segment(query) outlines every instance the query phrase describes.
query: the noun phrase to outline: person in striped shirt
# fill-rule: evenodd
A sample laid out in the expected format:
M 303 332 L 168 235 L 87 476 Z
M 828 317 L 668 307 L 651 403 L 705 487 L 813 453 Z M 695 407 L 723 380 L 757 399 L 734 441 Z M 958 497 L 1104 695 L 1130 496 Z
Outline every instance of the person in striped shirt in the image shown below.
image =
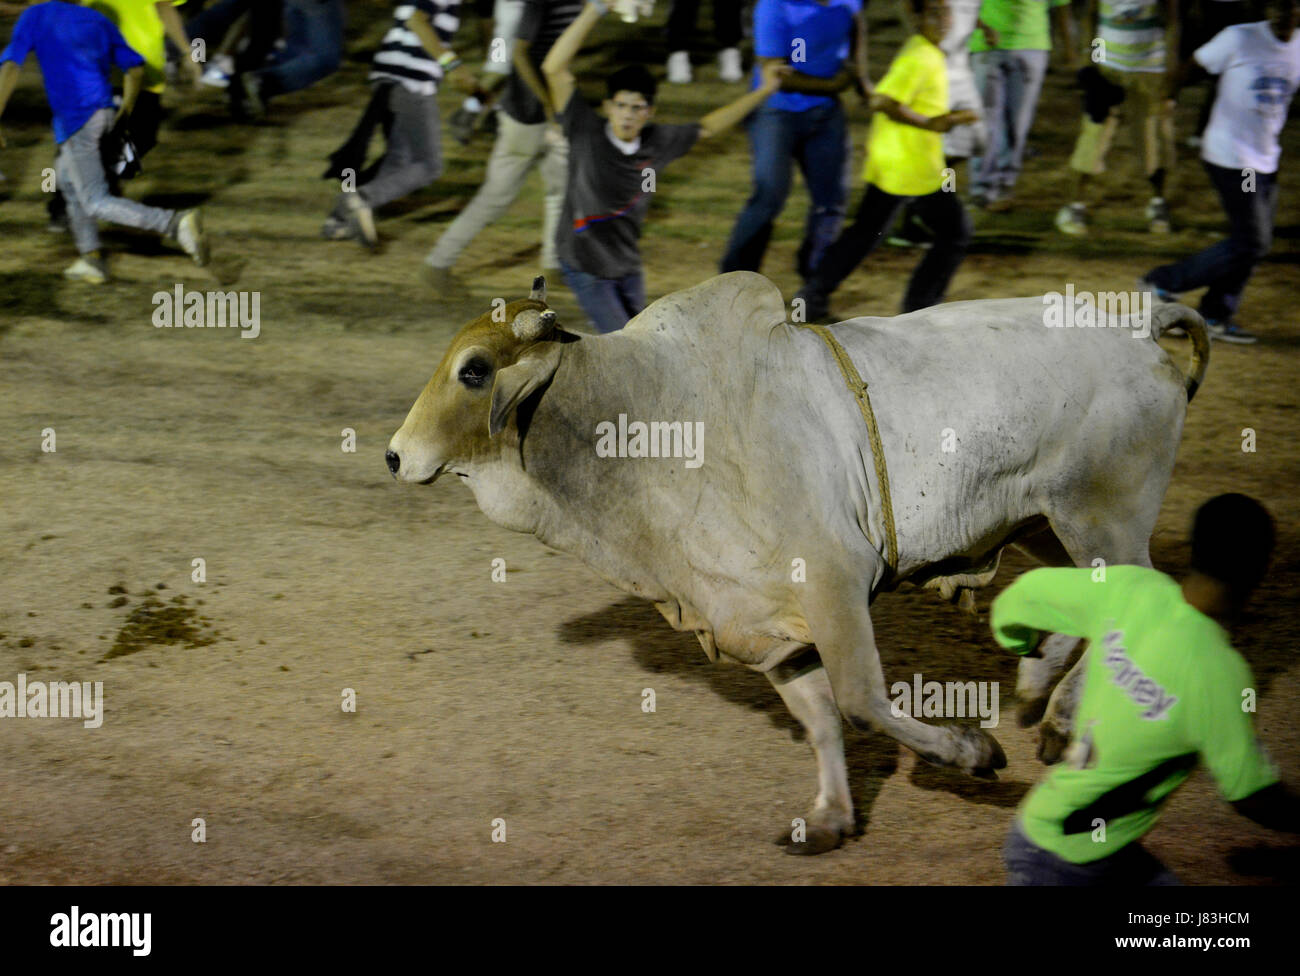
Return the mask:
M 354 239 L 373 250 L 379 243 L 373 210 L 431 184 L 443 171 L 439 109 L 436 96 L 440 84 L 449 73 L 465 68 L 449 45 L 460 24 L 460 0 L 417 0 L 395 4 L 394 21 L 373 58 L 369 79 L 376 87 L 359 129 L 377 113 L 391 120 L 386 127 L 386 152 L 379 162 L 356 176 L 356 187 L 345 185 L 321 231 L 328 240 Z M 360 146 L 360 159 L 364 157 L 369 128 Z
M 569 150 L 540 74 L 540 65 L 554 43 L 580 13 L 585 0 L 517 0 L 520 15 L 513 29 L 513 66 L 498 106 L 498 130 L 482 186 L 425 258 L 426 279 L 445 298 L 468 296 L 469 288 L 450 269 L 479 232 L 503 215 L 518 197 L 531 170 L 539 168 L 545 188 L 542 228 L 541 266 L 548 275 L 559 269 L 554 237 L 565 197 Z
M 1105 171 L 1105 158 L 1120 119 L 1119 108 L 1123 104 L 1134 128 L 1134 152 L 1140 153 L 1152 194 L 1144 215 L 1150 232 L 1167 233 L 1170 229 L 1170 216 L 1164 196 L 1166 176 L 1174 161 L 1174 99 L 1178 85 L 1179 17 L 1177 0 L 1090 0 L 1088 16 L 1093 29 L 1088 33 L 1091 64 L 1080 72 L 1086 110 L 1070 164 L 1074 176 L 1072 201 L 1058 212 L 1055 223 L 1061 232 L 1073 235 L 1087 234 L 1087 201 L 1091 179 Z

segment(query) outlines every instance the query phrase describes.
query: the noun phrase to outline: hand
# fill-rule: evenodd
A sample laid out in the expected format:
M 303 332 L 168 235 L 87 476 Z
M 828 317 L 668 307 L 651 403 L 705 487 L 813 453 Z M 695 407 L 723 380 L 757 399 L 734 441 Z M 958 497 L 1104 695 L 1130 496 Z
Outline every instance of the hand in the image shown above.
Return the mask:
M 780 89 L 784 79 L 794 72 L 791 65 L 774 62 L 767 62 L 762 65 L 759 89 L 768 94 L 772 94 Z
M 462 94 L 470 95 L 475 93 L 478 88 L 477 80 L 473 74 L 463 62 L 451 74 L 450 79 L 454 88 Z
M 985 42 L 991 47 L 996 47 L 1000 41 L 1000 33 L 994 28 L 980 22 L 979 27 L 983 35 Z
M 860 97 L 865 102 L 869 102 L 874 91 L 874 87 L 869 77 L 865 74 L 855 74 L 852 81 L 853 86 Z
M 971 124 L 978 121 L 980 117 L 978 113 L 972 110 L 958 110 L 934 117 L 930 120 L 934 131 L 945 133 L 958 125 Z

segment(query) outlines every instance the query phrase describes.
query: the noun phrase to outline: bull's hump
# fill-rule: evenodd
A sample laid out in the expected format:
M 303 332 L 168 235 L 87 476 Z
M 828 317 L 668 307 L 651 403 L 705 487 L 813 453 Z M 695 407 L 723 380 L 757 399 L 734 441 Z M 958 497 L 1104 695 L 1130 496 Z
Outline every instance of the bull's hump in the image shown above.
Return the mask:
M 688 339 L 698 335 L 721 339 L 741 333 L 766 332 L 786 322 L 786 309 L 781 292 L 768 278 L 754 272 L 738 271 L 719 275 L 690 288 L 672 293 L 657 300 L 636 316 L 624 329 L 624 333 L 670 334 Z

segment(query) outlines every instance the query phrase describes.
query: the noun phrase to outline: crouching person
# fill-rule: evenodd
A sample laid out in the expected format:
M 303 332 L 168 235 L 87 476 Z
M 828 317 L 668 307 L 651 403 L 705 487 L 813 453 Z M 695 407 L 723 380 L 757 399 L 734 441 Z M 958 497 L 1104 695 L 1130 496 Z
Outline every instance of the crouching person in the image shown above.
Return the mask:
M 207 263 L 208 248 L 198 209 L 177 211 L 149 206 L 111 194 L 101 155 L 101 140 L 129 116 L 142 87 L 144 59 L 127 45 L 118 29 L 100 12 L 60 0 L 52 0 L 28 8 L 19 18 L 8 46 L 0 54 L 0 116 L 13 92 L 23 62 L 34 50 L 41 68 L 59 150 L 56 159 L 56 182 L 67 198 L 69 220 L 80 256 L 64 273 L 69 278 L 99 284 L 108 279 L 96 223 L 100 220 L 157 233 L 179 246 L 200 265 Z M 126 73 L 121 107 L 114 111 L 109 72 L 114 64 Z
M 1156 823 L 1166 802 L 1202 761 L 1236 811 L 1268 828 L 1300 833 L 1300 799 L 1284 787 L 1258 741 L 1244 701 L 1257 686 L 1248 667 L 1218 622 L 1240 607 L 1265 575 L 1274 540 L 1273 520 L 1258 502 L 1238 493 L 1213 497 L 1198 510 L 1193 523 L 1191 573 L 1180 583 L 1147 566 L 1108 565 L 1103 581 L 1095 581 L 1093 568 L 1040 568 L 1024 574 L 994 600 L 989 621 L 998 644 L 1020 654 L 1033 653 L 1042 634 L 1053 632 L 1088 638 L 1091 648 L 1065 682 L 1081 676 L 1071 738 L 1063 760 L 1024 800 L 1003 850 L 1010 885 L 1178 885 L 1178 879 L 1138 842 Z

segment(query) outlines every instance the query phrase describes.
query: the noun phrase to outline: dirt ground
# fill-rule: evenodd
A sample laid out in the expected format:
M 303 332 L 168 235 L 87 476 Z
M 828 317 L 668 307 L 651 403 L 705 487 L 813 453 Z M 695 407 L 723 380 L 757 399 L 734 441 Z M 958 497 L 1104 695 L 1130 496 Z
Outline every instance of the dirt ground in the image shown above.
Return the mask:
M 536 177 L 508 216 L 476 240 L 457 270 L 477 287 L 473 310 L 443 304 L 418 279 L 421 257 L 476 188 L 490 143 L 448 144 L 446 179 L 384 214 L 379 256 L 316 236 L 334 191 L 317 175 L 363 105 L 365 60 L 383 20 L 354 17 L 351 59 L 340 75 L 275 105 L 267 123 L 235 128 L 217 98 L 169 96 L 171 118 L 132 195 L 168 205 L 204 203 L 218 258 L 205 272 L 139 234 L 107 232 L 114 283 L 98 288 L 64 282 L 71 241 L 45 232 L 39 174 L 52 148 L 37 71 L 30 65 L 5 121 L 0 223 L 0 679 L 103 681 L 107 716 L 98 730 L 74 720 L 0 720 L 0 881 L 11 883 L 1002 883 L 1000 848 L 1017 803 L 1044 772 L 1034 757 L 1036 733 L 1013 722 L 1014 661 L 991 642 L 986 618 L 990 598 L 1028 564 L 1010 558 L 971 618 L 926 591 L 884 595 L 873 612 L 888 677 L 999 681 L 1007 768 L 994 785 L 931 768 L 884 736 L 849 734 L 851 780 L 864 834 L 822 858 L 787 858 L 769 839 L 805 811 L 816 786 L 811 751 L 763 676 L 707 662 L 692 635 L 672 632 L 651 606 L 620 595 L 572 558 L 490 524 L 461 485 L 396 486 L 384 470 L 383 449 L 460 324 L 496 297 L 521 298 L 537 265 L 540 184 Z M 1233 637 L 1260 681 L 1258 729 L 1287 780 L 1300 779 L 1295 594 L 1300 577 L 1297 411 L 1300 335 L 1295 309 L 1300 209 L 1295 126 L 1287 134 L 1275 250 L 1252 279 L 1240 320 L 1265 337 L 1256 348 L 1215 345 L 1205 385 L 1190 408 L 1181 454 L 1151 548 L 1157 567 L 1179 569 L 1194 506 L 1219 491 L 1244 490 L 1267 503 L 1280 526 L 1276 567 Z M 1175 234 L 1155 239 L 1142 230 L 1143 191 L 1121 142 L 1092 237 L 1068 241 L 1051 231 L 1078 109 L 1064 73 L 1054 70 L 1044 95 L 1017 210 L 980 219 L 978 243 L 955 279 L 950 299 L 1131 288 L 1137 274 L 1215 239 L 1223 222 L 1192 153 L 1179 164 Z M 708 277 L 747 192 L 748 146 L 737 132 L 683 160 L 663 177 L 643 240 L 652 298 Z M 1294 881 L 1295 847 L 1236 816 L 1200 772 L 1172 801 L 1149 846 L 1191 884 Z M 151 295 L 176 286 L 261 292 L 261 335 L 153 328 Z M 840 314 L 893 314 L 917 252 L 882 249 L 835 299 Z M 699 85 L 662 92 L 660 117 L 683 122 L 736 94 L 705 65 Z M 797 187 L 764 268 L 789 297 L 806 198 Z M 591 72 L 635 52 L 661 62 L 661 33 L 609 22 Z M 896 21 L 874 15 L 873 74 L 878 78 L 902 36 Z M 553 283 L 561 321 L 582 324 L 571 294 Z M 1178 112 L 1185 133 L 1202 93 L 1192 92 Z M 864 112 L 854 103 L 855 142 L 860 154 Z M 191 842 L 195 817 L 206 821 L 206 844 Z M 193 559 L 206 561 L 206 583 L 191 582 Z M 356 430 L 356 452 L 341 450 L 343 428 Z M 655 689 L 657 711 L 640 710 L 644 688 Z M 356 713 L 341 710 L 343 689 L 355 689 Z M 55 428 L 57 451 L 42 451 L 43 429 Z M 506 583 L 490 580 L 495 558 L 509 568 Z M 492 842 L 494 819 L 505 819 L 507 842 Z M 1242 452 L 1243 428 L 1256 431 L 1256 451 Z M 1183 367 L 1188 346 L 1165 340 Z

